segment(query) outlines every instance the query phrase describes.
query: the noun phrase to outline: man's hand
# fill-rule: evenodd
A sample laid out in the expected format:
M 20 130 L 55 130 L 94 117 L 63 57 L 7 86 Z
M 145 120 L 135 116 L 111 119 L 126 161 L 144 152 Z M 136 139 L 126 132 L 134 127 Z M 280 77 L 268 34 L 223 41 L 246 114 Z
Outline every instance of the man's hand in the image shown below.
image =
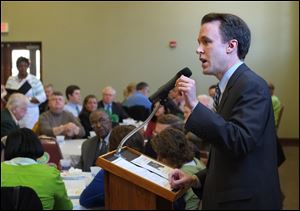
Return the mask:
M 193 181 L 193 180 L 192 176 L 186 174 L 182 171 L 178 169 L 174 169 L 169 175 L 169 182 L 172 189 L 178 189 L 186 187 L 190 187 L 192 185 Z
M 193 109 L 198 103 L 197 97 L 196 94 L 196 84 L 194 80 L 182 75 L 181 77 L 177 79 L 176 83 L 176 87 L 180 93 L 184 95 L 186 104 L 190 109 Z

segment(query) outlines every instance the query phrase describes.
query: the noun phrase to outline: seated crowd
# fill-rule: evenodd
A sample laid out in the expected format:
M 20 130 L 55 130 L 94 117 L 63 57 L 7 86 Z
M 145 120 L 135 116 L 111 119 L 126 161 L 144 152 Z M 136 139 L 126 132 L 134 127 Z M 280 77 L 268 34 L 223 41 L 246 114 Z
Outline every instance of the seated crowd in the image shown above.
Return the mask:
M 66 88 L 65 93 L 67 104 L 61 91 L 56 91 L 52 84 L 45 85 L 46 100 L 40 103 L 40 113 L 38 120 L 32 128 L 21 128 L 20 121 L 28 111 L 30 100 L 27 96 L 19 93 L 11 94 L 5 102 L 5 106 L 1 111 L 1 186 L 29 186 L 36 192 L 42 203 L 43 209 L 72 209 L 72 203 L 68 197 L 66 189 L 58 168 L 40 162 L 39 158 L 44 155 L 44 149 L 38 136 L 42 135 L 55 138 L 60 135 L 64 136 L 69 142 L 73 139 L 87 139 L 82 143 L 80 159 L 75 167 L 89 173 L 92 166 L 96 166 L 96 158 L 112 150 L 116 149 L 120 142 L 136 126 L 128 125 L 120 125 L 124 119 L 131 118 L 137 120 L 145 120 L 157 104 L 153 105 L 148 99 L 149 87 L 147 83 L 142 82 L 137 84 L 130 83 L 124 93 L 124 101 L 120 103 L 116 101 L 116 90 L 110 86 L 103 87 L 102 98 L 99 102 L 94 94 L 90 94 L 85 97 L 82 106 L 80 103 L 81 99 L 80 88 L 76 85 L 71 85 Z M 192 142 L 184 128 L 184 111 L 180 107 L 184 107 L 174 89 L 165 104 L 161 106 L 148 124 L 146 130 L 135 133 L 125 144 L 149 156 L 175 168 L 180 168 L 189 174 L 205 167 L 199 157 L 202 144 L 196 144 L 199 140 Z M 81 194 L 80 199 L 81 205 L 87 207 L 104 206 L 104 172 L 102 169 Z M 190 189 L 183 197 L 174 204 L 174 208 L 185 209 L 198 209 L 200 200 L 196 199 Z M 179 160 L 162 151 L 166 148 L 174 150 L 173 154 L 182 155 L 183 145 L 186 156 L 183 160 Z M 133 110 L 136 106 L 143 107 L 143 117 L 137 116 L 137 112 Z

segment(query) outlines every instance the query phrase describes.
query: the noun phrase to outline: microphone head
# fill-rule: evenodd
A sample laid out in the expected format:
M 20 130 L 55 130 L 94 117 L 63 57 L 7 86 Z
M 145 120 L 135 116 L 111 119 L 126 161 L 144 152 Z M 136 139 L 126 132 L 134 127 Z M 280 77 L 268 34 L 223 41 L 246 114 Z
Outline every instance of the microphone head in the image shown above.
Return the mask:
M 177 78 L 178 78 L 182 75 L 187 76 L 185 77 L 190 77 L 192 75 L 192 71 L 187 67 L 184 68 L 177 73 Z

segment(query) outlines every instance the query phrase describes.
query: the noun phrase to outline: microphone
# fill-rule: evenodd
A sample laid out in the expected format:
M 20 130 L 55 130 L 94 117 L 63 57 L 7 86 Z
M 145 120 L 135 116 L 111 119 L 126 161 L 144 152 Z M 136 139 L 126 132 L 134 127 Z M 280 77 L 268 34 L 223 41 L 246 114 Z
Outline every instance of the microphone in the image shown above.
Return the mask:
M 190 77 L 192 74 L 191 70 L 187 67 L 186 67 L 181 70 L 170 80 L 164 85 L 159 88 L 156 92 L 149 97 L 149 100 L 154 104 L 158 101 L 160 100 L 161 101 L 167 98 L 168 96 L 169 91 L 175 87 L 176 80 L 182 75 L 187 76 L 185 77 Z

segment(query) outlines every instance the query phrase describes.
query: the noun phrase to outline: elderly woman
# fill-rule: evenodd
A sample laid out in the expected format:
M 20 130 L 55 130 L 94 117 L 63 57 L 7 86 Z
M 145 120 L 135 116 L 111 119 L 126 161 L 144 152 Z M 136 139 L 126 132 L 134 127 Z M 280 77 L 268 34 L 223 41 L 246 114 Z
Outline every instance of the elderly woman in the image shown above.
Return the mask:
M 5 161 L 1 163 L 1 187 L 14 186 L 24 186 L 31 187 L 36 192 L 40 199 L 45 210 L 53 209 L 64 210 L 69 210 L 73 208 L 72 203 L 68 197 L 64 184 L 60 176 L 60 172 L 54 167 L 49 166 L 45 164 L 41 164 L 37 163 L 37 158 L 41 157 L 44 153 L 44 151 L 40 141 L 36 135 L 29 129 L 25 128 L 22 128 L 12 132 L 8 135 L 5 143 L 4 156 Z

